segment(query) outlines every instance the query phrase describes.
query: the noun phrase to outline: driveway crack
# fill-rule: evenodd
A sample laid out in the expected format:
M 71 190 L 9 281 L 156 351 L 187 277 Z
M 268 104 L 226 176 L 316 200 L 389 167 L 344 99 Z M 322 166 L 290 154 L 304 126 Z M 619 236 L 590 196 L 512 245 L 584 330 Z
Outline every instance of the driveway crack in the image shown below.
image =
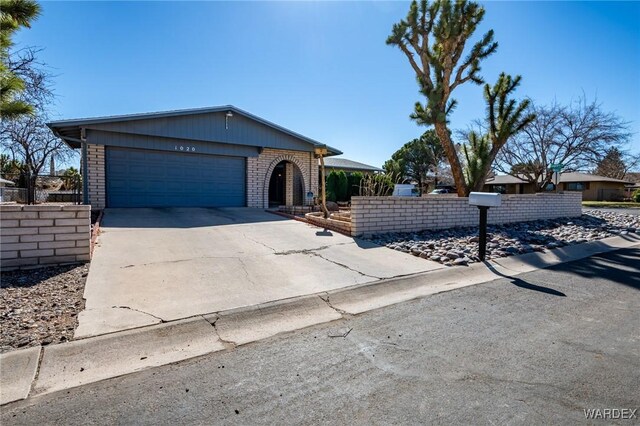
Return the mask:
M 126 306 L 113 306 L 110 308 L 125 309 L 141 313 L 147 315 L 160 321 L 160 323 L 164 323 L 167 322 L 163 319 L 150 313 Z
M 275 249 L 272 247 L 260 241 L 254 239 L 248 236 L 244 233 L 242 233 L 242 236 L 247 239 L 257 244 L 261 245 L 277 254 Z
M 157 262 L 152 262 L 139 264 L 135 265 L 136 264 L 131 264 L 124 266 L 120 267 L 120 269 L 124 269 L 138 266 L 149 266 L 163 264 L 172 264 L 205 259 L 235 259 L 235 256 L 203 256 L 201 257 L 194 257 L 185 259 L 169 260 Z
M 366 274 L 356 269 L 350 267 L 344 264 L 332 260 L 325 257 L 318 253 L 314 252 L 310 252 L 309 254 L 314 255 L 336 265 L 357 273 L 365 277 L 380 280 L 383 278 L 371 275 Z

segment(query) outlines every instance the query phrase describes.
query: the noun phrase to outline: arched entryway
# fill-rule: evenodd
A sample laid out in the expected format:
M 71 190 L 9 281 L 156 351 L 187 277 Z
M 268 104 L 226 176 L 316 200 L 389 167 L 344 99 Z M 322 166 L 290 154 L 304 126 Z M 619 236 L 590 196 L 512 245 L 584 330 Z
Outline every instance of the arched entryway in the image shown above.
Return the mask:
M 268 191 L 268 207 L 272 208 L 284 205 L 290 206 L 295 205 L 303 205 L 305 186 L 303 176 L 301 170 L 295 163 L 285 160 L 276 164 L 273 169 L 269 178 Z

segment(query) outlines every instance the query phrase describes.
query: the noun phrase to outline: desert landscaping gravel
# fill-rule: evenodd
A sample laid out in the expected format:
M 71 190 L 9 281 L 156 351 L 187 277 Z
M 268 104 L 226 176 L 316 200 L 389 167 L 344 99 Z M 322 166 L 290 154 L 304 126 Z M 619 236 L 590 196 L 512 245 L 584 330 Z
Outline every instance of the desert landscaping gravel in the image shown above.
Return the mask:
M 77 316 L 84 308 L 83 292 L 89 265 L 72 265 L 17 271 L 3 272 L 0 277 L 0 352 L 5 352 L 20 348 L 64 342 L 72 339 L 77 323 Z
M 640 234 L 640 216 L 608 211 L 590 210 L 580 217 L 572 218 L 544 220 L 488 226 L 487 245 L 487 259 L 492 259 L 534 252 L 543 252 L 550 249 L 597 240 L 608 237 L 633 233 Z M 441 263 L 448 266 L 463 265 L 479 261 L 478 255 L 478 227 L 462 227 L 452 229 L 416 232 L 412 233 L 392 233 L 370 236 L 371 241 L 389 248 Z

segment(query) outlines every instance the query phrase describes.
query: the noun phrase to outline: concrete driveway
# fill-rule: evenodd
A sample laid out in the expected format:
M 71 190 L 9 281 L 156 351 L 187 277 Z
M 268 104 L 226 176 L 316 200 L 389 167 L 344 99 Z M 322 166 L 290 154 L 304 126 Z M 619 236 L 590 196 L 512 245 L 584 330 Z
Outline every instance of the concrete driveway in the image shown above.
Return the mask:
M 206 209 L 190 208 L 167 209 L 106 209 L 85 289 L 86 307 L 80 315 L 76 338 L 85 337 L 278 300 L 442 268 L 442 265 L 259 210 L 246 208 Z

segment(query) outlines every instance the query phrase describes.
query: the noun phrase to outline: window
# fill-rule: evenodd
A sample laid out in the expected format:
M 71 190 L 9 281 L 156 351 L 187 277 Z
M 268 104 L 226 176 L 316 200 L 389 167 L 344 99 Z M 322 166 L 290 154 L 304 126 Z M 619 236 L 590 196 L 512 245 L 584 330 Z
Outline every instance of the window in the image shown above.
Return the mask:
M 586 187 L 585 183 L 581 182 L 568 182 L 570 183 L 566 183 L 566 190 L 571 191 L 583 191 L 587 188 Z

